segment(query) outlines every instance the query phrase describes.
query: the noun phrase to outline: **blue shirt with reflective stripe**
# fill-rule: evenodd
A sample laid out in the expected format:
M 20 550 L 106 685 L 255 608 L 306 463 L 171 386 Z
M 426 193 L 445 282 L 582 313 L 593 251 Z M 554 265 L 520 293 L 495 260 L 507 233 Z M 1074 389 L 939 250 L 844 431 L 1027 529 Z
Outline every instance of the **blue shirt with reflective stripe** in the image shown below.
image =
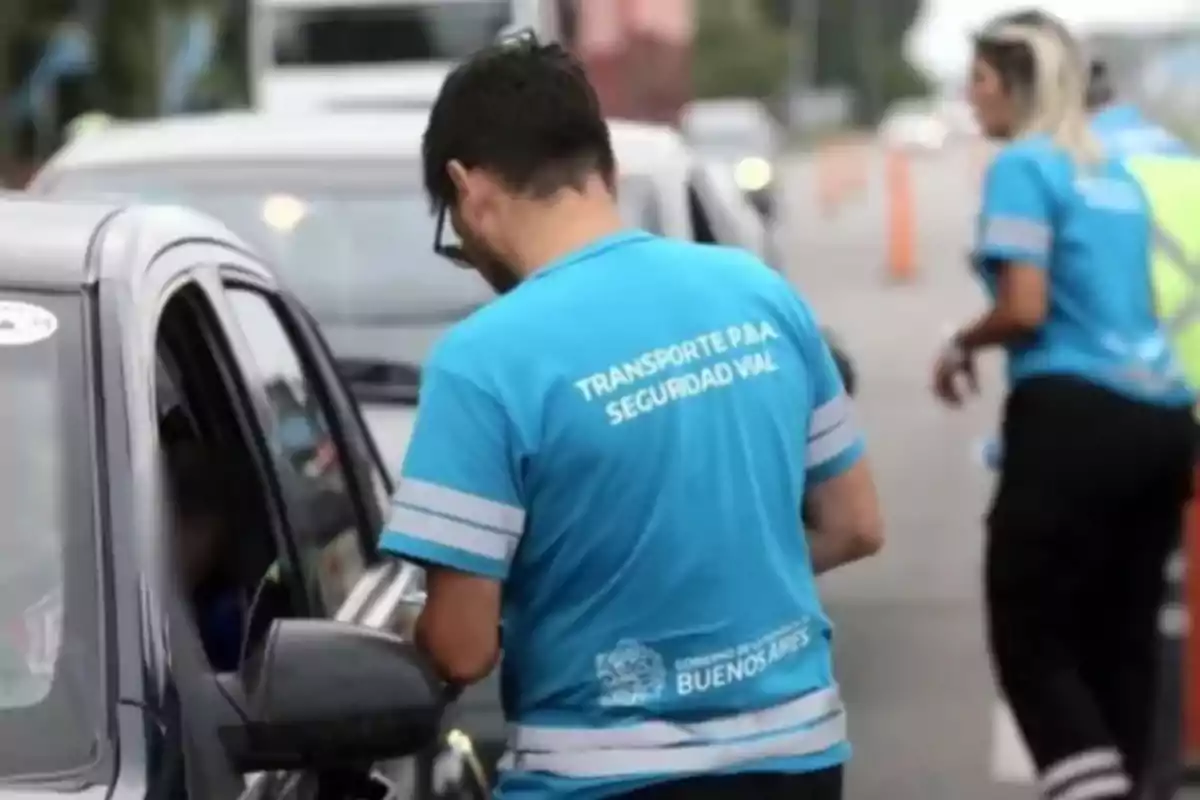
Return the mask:
M 1136 155 L 1190 155 L 1190 148 L 1179 138 L 1162 127 L 1150 121 L 1133 105 L 1118 104 L 1105 107 L 1092 115 L 1091 130 L 1100 140 L 1108 154 L 1118 159 Z
M 1048 283 L 1048 317 L 1038 331 L 1027 340 L 1007 346 L 1009 382 L 1014 383 L 1038 375 L 1074 375 L 1138 400 L 1170 406 L 1190 405 L 1192 397 L 1155 313 L 1149 271 L 1151 221 L 1148 206 L 1140 187 L 1118 159 L 1108 159 L 1092 167 L 1078 167 L 1067 153 L 1046 137 L 1033 137 L 1008 144 L 993 161 L 985 177 L 974 262 L 989 292 L 995 295 L 997 270 L 1004 262 L 1017 262 L 1046 270 Z
M 864 450 L 835 366 L 810 309 L 781 276 L 744 251 L 693 244 L 634 231 L 607 237 L 547 267 L 448 332 L 424 368 L 420 410 L 382 546 L 386 551 L 503 581 L 503 703 L 513 729 L 496 796 L 504 798 L 597 797 L 691 774 L 767 769 L 803 772 L 842 763 L 850 753 L 830 655 L 831 626 L 820 604 L 799 512 L 806 488 L 849 469 Z

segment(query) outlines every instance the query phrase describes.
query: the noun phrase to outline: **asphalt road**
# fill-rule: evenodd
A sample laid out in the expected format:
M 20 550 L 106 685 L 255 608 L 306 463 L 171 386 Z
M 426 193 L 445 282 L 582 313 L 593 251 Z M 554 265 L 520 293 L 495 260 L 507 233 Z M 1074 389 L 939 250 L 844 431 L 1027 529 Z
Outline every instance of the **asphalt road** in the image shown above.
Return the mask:
M 978 190 L 977 156 L 964 147 L 911 162 L 917 271 L 912 282 L 892 282 L 887 271 L 887 208 L 882 155 L 871 152 L 865 192 L 828 217 L 817 204 L 817 169 L 812 157 L 794 157 L 782 168 L 782 221 L 777 234 L 792 279 L 810 298 L 823 322 L 839 333 L 856 360 L 861 381 L 858 404 L 885 509 L 888 539 L 883 554 L 824 579 L 823 592 L 837 627 L 838 668 L 850 711 L 850 731 L 857 751 L 848 776 L 847 800 L 1013 800 L 1035 796 L 1023 774 L 1023 752 L 1011 732 L 1002 730 L 983 638 L 980 595 L 981 519 L 993 482 L 978 456 L 980 439 L 994 427 L 1001 395 L 999 359 L 984 362 L 982 395 L 961 411 L 946 411 L 929 392 L 931 366 L 948 327 L 983 309 L 983 296 L 968 272 L 966 258 Z

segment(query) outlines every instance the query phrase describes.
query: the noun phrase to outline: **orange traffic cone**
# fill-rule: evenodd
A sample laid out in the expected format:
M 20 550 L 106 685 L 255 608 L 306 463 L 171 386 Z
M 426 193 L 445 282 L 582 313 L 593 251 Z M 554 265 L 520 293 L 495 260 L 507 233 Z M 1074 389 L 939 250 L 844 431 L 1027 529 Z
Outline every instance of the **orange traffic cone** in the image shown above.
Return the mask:
M 915 220 L 910 162 L 908 154 L 893 149 L 886 155 L 887 223 L 887 261 L 888 277 L 894 281 L 908 282 L 916 277 Z

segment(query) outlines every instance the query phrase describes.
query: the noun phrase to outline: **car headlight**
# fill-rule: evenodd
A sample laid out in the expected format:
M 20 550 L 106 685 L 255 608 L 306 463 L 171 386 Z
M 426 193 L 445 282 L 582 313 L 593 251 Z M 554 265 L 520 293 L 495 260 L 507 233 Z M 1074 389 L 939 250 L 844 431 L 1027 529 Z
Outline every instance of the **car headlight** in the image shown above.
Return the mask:
M 762 190 L 770 184 L 772 179 L 772 168 L 770 163 L 765 159 L 758 157 L 743 158 L 736 166 L 734 176 L 739 187 L 744 191 L 750 192 Z

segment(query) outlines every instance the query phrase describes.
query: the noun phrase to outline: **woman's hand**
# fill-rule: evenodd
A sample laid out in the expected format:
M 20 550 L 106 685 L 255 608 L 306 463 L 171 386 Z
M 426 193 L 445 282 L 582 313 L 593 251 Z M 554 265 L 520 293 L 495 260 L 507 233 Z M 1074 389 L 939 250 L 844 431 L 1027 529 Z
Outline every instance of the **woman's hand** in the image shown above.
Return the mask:
M 941 401 L 952 408 L 961 406 L 966 394 L 963 390 L 964 384 L 971 394 L 978 394 L 979 387 L 973 354 L 953 341 L 943 349 L 935 364 L 933 382 L 934 392 Z

